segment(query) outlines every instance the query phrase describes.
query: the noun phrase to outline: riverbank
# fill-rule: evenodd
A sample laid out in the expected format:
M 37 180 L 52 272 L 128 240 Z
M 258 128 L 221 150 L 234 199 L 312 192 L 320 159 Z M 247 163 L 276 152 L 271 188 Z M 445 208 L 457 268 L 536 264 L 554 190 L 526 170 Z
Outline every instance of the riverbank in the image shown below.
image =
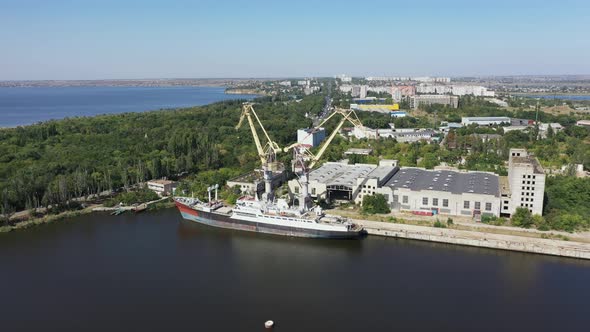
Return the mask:
M 590 244 L 577 242 L 529 237 L 510 235 L 491 233 L 483 231 L 471 231 L 394 223 L 363 220 L 353 220 L 364 226 L 368 234 L 382 236 L 417 240 L 486 248 L 506 250 L 540 254 L 585 259 L 590 259 Z
M 27 229 L 36 226 L 55 222 L 74 217 L 92 213 L 95 212 L 105 212 L 114 211 L 118 209 L 122 209 L 126 211 L 132 211 L 137 207 L 129 206 L 115 208 L 109 207 L 105 207 L 101 204 L 94 204 L 96 205 L 91 205 L 79 210 L 70 211 L 66 211 L 56 214 L 50 214 L 39 217 L 16 222 L 15 224 L 11 225 L 0 226 L 0 233 L 4 233 L 19 230 Z M 170 201 L 168 197 L 166 197 L 159 200 L 141 204 L 145 205 L 147 210 L 152 211 L 162 209 L 170 208 L 174 207 L 174 202 Z

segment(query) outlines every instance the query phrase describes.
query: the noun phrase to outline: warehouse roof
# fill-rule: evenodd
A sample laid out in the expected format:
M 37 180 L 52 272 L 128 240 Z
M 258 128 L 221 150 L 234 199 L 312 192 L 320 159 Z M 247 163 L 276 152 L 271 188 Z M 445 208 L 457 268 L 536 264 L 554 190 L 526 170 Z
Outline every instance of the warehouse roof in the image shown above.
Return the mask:
M 499 183 L 499 179 L 497 175 L 483 172 L 463 172 L 439 170 L 434 171 L 417 168 L 401 168 L 385 185 L 397 188 L 407 188 L 413 191 L 429 190 L 449 192 L 455 194 L 470 193 L 492 195 L 498 197 L 500 196 Z
M 329 162 L 324 164 L 320 167 L 310 172 L 309 179 L 311 181 L 316 181 L 330 185 L 339 185 L 352 187 L 356 182 L 358 177 L 364 177 L 376 168 L 376 165 L 360 164 L 351 165 L 340 163 Z

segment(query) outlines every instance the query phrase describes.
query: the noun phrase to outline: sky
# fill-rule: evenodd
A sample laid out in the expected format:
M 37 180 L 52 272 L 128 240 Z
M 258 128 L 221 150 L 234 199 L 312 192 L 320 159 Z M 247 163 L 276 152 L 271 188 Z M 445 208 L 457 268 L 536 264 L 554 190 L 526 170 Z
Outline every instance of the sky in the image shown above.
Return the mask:
M 456 0 L 387 1 L 307 0 L 194 1 L 174 0 L 163 1 L 89 0 L 0 0 L 0 80 L 87 79 L 160 78 L 296 77 L 332 76 L 343 73 L 356 76 L 409 75 L 454 76 L 590 74 L 590 0 L 535 1 L 523 0 L 468 1 Z

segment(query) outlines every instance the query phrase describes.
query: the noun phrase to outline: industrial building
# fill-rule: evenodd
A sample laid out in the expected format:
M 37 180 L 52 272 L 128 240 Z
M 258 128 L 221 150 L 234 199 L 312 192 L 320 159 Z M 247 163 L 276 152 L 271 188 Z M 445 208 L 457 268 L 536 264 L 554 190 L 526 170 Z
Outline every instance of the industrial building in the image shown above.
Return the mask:
M 463 171 L 451 169 L 428 170 L 415 167 L 397 167 L 397 161 L 383 160 L 378 165 L 364 164 L 351 165 L 344 163 L 328 162 L 310 173 L 309 187 L 312 198 L 317 199 L 353 201 L 358 204 L 362 203 L 363 196 L 382 193 L 393 211 L 418 211 L 449 215 L 478 217 L 482 215 L 507 216 L 512 214 L 520 207 L 528 208 L 533 214 L 542 214 L 545 179 L 544 171 L 536 158 L 523 149 L 510 149 L 508 177 L 501 177 L 491 172 Z M 290 193 L 299 193 L 299 181 L 293 179 L 289 184 Z
M 503 125 L 503 124 L 508 125 L 512 124 L 511 118 L 507 117 L 462 117 L 462 125 L 467 126 L 473 124 L 480 126 Z
M 543 208 L 545 181 L 545 174 L 543 169 L 538 160 L 524 149 L 510 149 L 509 160 L 509 165 L 507 182 L 508 186 L 504 190 L 502 197 L 502 214 L 512 214 L 520 207 L 528 208 L 533 214 L 542 214 Z
M 409 97 L 409 103 L 411 108 L 416 109 L 422 105 L 432 105 L 434 104 L 447 105 L 453 108 L 458 108 L 458 102 L 459 98 L 455 96 L 445 95 L 416 95 Z
M 147 182 L 147 187 L 159 195 L 162 196 L 173 194 L 176 189 L 178 185 L 178 183 L 174 181 L 168 180 L 151 180 Z
M 361 111 L 367 111 L 385 113 L 390 113 L 390 115 L 392 111 L 398 111 L 399 109 L 399 104 L 350 104 L 350 108 L 354 110 Z
M 327 162 L 317 169 L 313 170 L 309 176 L 309 193 L 313 199 L 340 200 L 352 201 L 356 199 L 364 185 L 366 190 L 367 183 L 372 182 L 371 186 L 375 188 L 382 185 L 399 169 L 396 161 L 386 160 L 382 160 L 379 165 L 367 164 L 356 164 L 352 165 L 344 163 L 334 162 Z M 299 194 L 300 190 L 299 182 L 296 180 L 290 180 L 288 184 L 290 192 L 294 194 Z
M 265 189 L 265 185 L 263 177 L 261 170 L 257 170 L 249 173 L 243 174 L 237 177 L 231 179 L 227 181 L 226 185 L 231 188 L 238 187 L 242 194 L 252 195 L 257 194 L 262 194 Z M 272 172 L 272 187 L 276 188 L 280 186 L 285 181 L 286 177 L 286 173 L 282 171 Z
M 326 138 L 325 129 L 323 128 L 319 128 L 315 129 L 306 128 L 304 129 L 298 129 L 297 134 L 297 142 L 300 144 L 304 144 L 313 147 L 319 146 L 322 141 Z

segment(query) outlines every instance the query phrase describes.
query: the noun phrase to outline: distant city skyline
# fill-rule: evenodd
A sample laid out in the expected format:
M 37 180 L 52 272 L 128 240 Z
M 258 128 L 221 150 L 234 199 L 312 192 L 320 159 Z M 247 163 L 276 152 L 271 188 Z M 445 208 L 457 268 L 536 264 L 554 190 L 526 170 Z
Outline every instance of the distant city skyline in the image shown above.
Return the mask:
M 325 77 L 343 73 L 353 76 L 452 76 L 555 75 L 590 75 L 590 2 L 570 0 L 547 3 L 527 0 L 495 1 L 484 6 L 474 1 L 452 0 L 443 2 L 428 0 L 415 4 L 405 1 L 299 1 L 291 2 L 254 0 L 246 3 L 224 0 L 206 1 L 73 1 L 5 0 L 0 3 L 0 80 L 67 80 L 177 78 L 228 78 Z

